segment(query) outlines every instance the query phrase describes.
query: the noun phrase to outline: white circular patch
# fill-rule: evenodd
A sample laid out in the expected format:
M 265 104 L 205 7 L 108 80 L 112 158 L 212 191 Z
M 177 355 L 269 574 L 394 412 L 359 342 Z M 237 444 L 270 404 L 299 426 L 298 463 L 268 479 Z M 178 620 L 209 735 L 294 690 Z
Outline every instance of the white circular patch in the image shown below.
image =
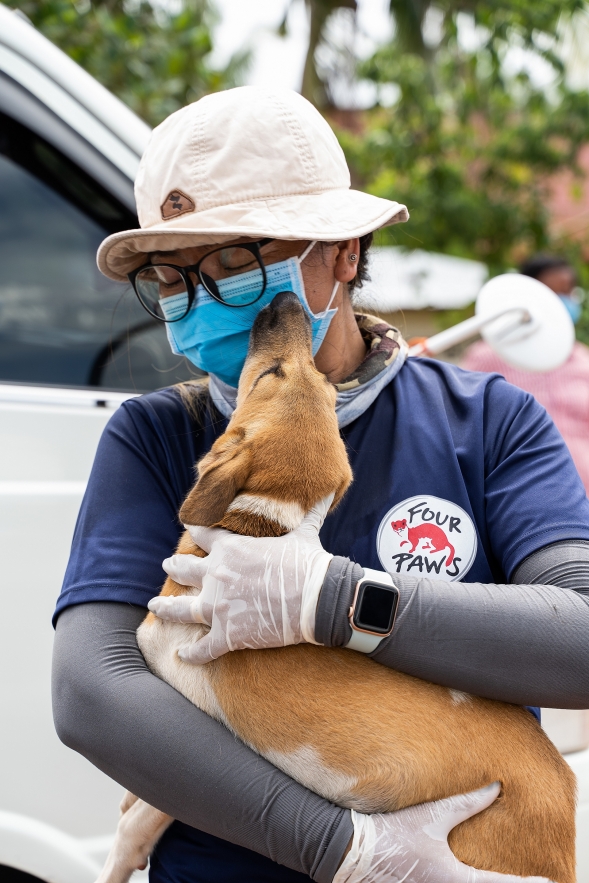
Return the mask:
M 377 538 L 377 552 L 384 569 L 394 577 L 398 573 L 416 576 L 439 578 L 449 581 L 462 580 L 470 568 L 475 558 L 477 549 L 477 535 L 472 519 L 461 507 L 452 502 L 430 495 L 410 497 L 396 505 L 384 517 L 379 527 Z

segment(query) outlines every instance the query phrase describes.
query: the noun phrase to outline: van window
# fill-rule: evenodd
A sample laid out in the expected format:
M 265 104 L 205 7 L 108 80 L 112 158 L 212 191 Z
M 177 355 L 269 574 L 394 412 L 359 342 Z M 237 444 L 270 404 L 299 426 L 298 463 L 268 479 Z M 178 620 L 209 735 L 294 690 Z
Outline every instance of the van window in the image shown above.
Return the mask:
M 171 354 L 164 327 L 143 310 L 129 285 L 117 284 L 103 277 L 96 267 L 95 255 L 98 245 L 108 233 L 138 225 L 135 217 L 106 191 L 48 143 L 8 117 L 0 113 L 0 381 L 147 391 L 196 376 L 200 373 L 183 358 Z

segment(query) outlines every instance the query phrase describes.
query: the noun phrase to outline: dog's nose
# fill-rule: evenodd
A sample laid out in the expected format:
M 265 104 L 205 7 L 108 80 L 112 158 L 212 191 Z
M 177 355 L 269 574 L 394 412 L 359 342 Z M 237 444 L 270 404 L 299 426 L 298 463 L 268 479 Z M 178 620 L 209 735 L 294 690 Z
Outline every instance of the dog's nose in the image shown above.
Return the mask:
M 303 308 L 297 296 L 291 291 L 283 291 L 276 295 L 269 305 L 271 311 L 276 310 L 287 309 L 291 307 L 302 310 Z
M 306 347 L 308 337 L 310 341 L 311 325 L 310 320 L 299 298 L 291 291 L 284 291 L 277 294 L 269 304 L 261 310 L 254 322 L 250 342 L 254 347 L 260 342 L 271 339 L 283 346 L 288 343 L 291 348 L 295 346 L 295 342 L 299 337 Z
M 283 291 L 276 295 L 267 307 L 268 311 L 268 327 L 272 327 L 278 323 L 282 323 L 288 320 L 296 320 L 300 321 L 306 319 L 306 313 L 298 297 L 291 291 Z
M 307 315 L 298 297 L 291 291 L 284 291 L 277 294 L 273 299 L 258 315 L 254 324 L 254 330 L 266 332 L 296 326 L 305 326 L 310 323 Z

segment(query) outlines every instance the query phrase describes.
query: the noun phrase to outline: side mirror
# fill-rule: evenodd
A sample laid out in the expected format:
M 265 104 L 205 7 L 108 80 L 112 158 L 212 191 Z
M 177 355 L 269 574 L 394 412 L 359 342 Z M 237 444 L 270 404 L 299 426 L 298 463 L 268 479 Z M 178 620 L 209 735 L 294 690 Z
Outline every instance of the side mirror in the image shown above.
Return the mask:
M 480 333 L 483 338 L 503 360 L 514 367 L 533 372 L 545 372 L 557 368 L 569 358 L 575 342 L 574 326 L 569 314 L 557 295 L 541 282 L 532 278 L 518 274 L 511 273 L 495 277 L 483 286 L 476 300 L 475 316 L 420 343 L 410 349 L 409 356 L 436 355 Z
M 533 372 L 543 372 L 552 370 L 563 364 L 570 357 L 575 341 L 574 324 L 566 308 L 557 295 L 544 284 L 533 278 L 517 274 L 505 274 L 492 279 L 483 286 L 476 301 L 476 316 L 487 320 L 481 329 L 481 336 L 503 360 L 514 367 Z M 515 310 L 525 313 L 519 321 L 515 321 Z M 501 318 L 493 318 L 501 310 L 505 311 Z

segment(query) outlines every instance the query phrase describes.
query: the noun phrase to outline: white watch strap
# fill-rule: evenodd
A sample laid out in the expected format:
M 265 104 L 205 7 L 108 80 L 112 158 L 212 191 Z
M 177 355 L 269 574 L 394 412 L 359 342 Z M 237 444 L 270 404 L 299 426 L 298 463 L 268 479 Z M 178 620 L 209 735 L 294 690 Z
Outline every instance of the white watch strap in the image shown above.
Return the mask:
M 369 634 L 355 629 L 352 624 L 352 636 L 349 642 L 345 645 L 346 649 L 350 649 L 367 654 L 374 652 L 385 636 Z M 392 578 L 388 572 L 377 571 L 365 567 L 363 580 L 367 580 L 379 583 L 387 584 L 394 588 L 394 583 Z
M 362 579 L 386 584 L 392 587 L 395 587 L 394 581 L 389 573 L 385 571 L 378 571 L 368 568 L 364 568 L 364 576 Z
M 372 652 L 376 649 L 383 639 L 384 636 L 369 634 L 353 629 L 352 637 L 345 648 L 368 654 Z

